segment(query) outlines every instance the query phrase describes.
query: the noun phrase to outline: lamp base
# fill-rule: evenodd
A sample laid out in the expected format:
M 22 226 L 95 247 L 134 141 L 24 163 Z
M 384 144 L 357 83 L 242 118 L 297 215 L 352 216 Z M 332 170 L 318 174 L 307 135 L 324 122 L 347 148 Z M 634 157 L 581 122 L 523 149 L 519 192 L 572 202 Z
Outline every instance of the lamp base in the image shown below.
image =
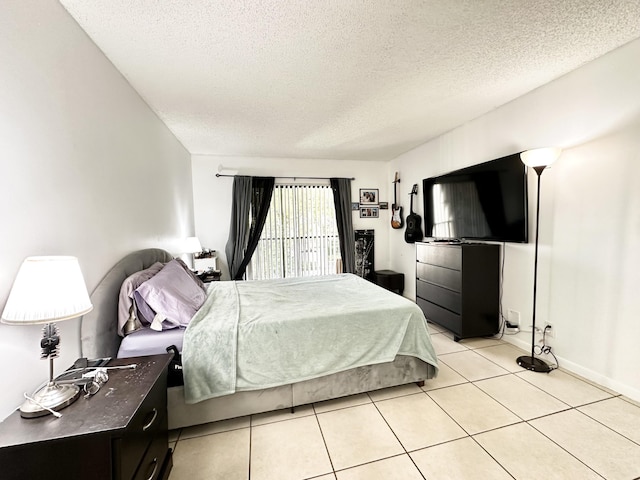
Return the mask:
M 517 364 L 522 367 L 529 370 L 537 372 L 548 373 L 552 370 L 551 366 L 542 360 L 531 356 L 521 356 L 517 358 Z
M 80 396 L 80 389 L 76 385 L 68 384 L 60 385 L 50 381 L 48 384 L 35 393 L 32 397 L 35 402 L 28 399 L 21 405 L 20 410 L 21 417 L 26 418 L 34 418 L 48 415 L 52 412 L 43 407 L 56 411 L 63 409 L 74 402 Z

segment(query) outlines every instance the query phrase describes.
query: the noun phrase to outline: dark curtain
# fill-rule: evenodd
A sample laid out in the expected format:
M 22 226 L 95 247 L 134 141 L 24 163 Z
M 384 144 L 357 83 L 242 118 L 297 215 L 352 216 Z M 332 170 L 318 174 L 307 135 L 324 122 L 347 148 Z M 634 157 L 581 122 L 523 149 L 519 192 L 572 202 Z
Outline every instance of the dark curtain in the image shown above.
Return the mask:
M 234 177 L 233 189 L 232 210 L 229 237 L 225 250 L 231 278 L 233 280 L 242 280 L 249 262 L 256 248 L 266 220 L 275 181 L 274 177 L 259 177 L 238 176 Z
M 351 201 L 351 180 L 344 178 L 331 178 L 330 182 L 333 194 L 340 247 L 343 265 L 343 271 L 346 273 L 355 273 L 355 241 L 352 218 Z
M 253 177 L 251 193 L 251 225 L 244 257 L 235 276 L 234 280 L 241 280 L 244 276 L 247 267 L 256 249 L 265 224 L 270 205 L 275 182 L 274 177 Z

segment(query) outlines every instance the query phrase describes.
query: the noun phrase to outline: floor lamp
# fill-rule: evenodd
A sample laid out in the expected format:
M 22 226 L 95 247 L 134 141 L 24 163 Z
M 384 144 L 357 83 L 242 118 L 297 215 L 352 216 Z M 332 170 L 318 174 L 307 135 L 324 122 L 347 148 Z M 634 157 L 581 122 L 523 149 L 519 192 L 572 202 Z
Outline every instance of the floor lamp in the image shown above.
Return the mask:
M 541 148 L 521 152 L 521 160 L 526 166 L 531 167 L 537 172 L 537 196 L 536 217 L 535 240 L 534 270 L 533 293 L 532 333 L 531 344 L 531 355 L 517 357 L 517 363 L 523 368 L 537 372 L 550 372 L 552 367 L 542 360 L 534 356 L 536 325 L 536 305 L 538 250 L 540 206 L 540 182 L 542 173 L 546 167 L 553 163 L 560 155 L 562 149 L 556 148 Z

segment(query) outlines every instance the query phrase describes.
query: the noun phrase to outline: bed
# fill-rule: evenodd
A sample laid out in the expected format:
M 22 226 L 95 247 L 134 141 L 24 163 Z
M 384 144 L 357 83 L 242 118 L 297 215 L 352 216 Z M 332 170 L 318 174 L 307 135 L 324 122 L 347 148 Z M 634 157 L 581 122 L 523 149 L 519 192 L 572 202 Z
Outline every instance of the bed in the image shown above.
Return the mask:
M 437 362 L 421 310 L 413 302 L 352 275 L 266 282 L 214 282 L 208 287 L 203 306 L 197 311 L 186 328 L 149 333 L 147 329 L 125 337 L 127 341 L 132 336 L 163 338 L 160 348 L 177 345 L 183 353 L 185 384 L 168 387 L 169 428 L 172 429 L 269 411 L 288 408 L 407 383 L 419 383 L 437 375 Z M 81 319 L 81 347 L 84 358 L 116 357 L 140 355 L 135 349 L 128 353 L 118 332 L 118 301 L 124 281 L 135 273 L 147 269 L 158 262 L 166 264 L 174 258 L 163 249 L 145 249 L 126 256 L 109 271 L 90 296 L 95 309 Z M 347 307 L 375 307 L 369 312 L 349 308 L 350 321 L 340 315 L 347 314 Z M 265 302 L 275 306 L 268 321 L 266 315 Z M 255 331 L 266 330 L 259 341 L 252 341 Z M 373 287 L 374 298 L 366 298 L 365 292 Z M 204 357 L 204 352 L 213 352 L 214 358 Z M 285 357 L 284 368 L 275 367 Z M 233 300 L 231 303 L 221 303 L 225 297 Z M 223 327 L 218 327 L 224 319 L 230 319 Z M 289 353 L 285 347 L 294 344 Z M 222 361 L 231 360 L 232 367 Z M 314 369 L 317 363 L 322 369 Z

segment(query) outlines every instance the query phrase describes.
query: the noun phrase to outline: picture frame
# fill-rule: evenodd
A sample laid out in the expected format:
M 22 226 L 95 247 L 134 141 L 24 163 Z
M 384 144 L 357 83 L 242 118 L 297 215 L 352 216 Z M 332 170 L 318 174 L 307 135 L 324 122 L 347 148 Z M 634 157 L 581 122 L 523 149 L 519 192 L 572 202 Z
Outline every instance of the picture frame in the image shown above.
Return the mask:
M 367 188 L 359 189 L 359 202 L 361 207 L 364 205 L 378 205 L 379 201 L 379 189 Z
M 352 211 L 358 211 L 360 207 L 359 203 L 357 202 L 352 202 L 351 205 Z
M 360 218 L 379 218 L 379 207 L 377 206 L 363 207 L 361 205 L 360 210 Z
M 388 202 L 380 202 L 379 205 L 380 210 L 385 210 L 389 208 L 389 206 Z

